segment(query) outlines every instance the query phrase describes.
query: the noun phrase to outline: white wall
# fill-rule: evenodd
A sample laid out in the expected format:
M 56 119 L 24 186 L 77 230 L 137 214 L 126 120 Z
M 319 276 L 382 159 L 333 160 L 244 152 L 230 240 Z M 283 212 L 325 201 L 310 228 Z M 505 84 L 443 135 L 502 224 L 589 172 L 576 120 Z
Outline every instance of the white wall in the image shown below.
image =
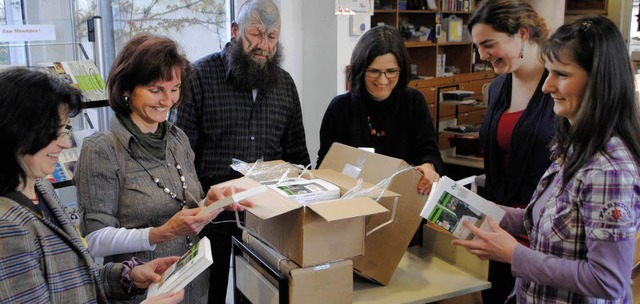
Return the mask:
M 303 55 L 302 66 L 303 64 L 302 91 L 301 97 L 303 108 L 303 117 L 305 128 L 307 145 L 312 163 L 315 165 L 319 148 L 319 130 L 324 113 L 331 100 L 337 95 L 345 92 L 345 68 L 349 63 L 352 50 L 360 37 L 350 37 L 349 32 L 349 16 L 335 15 L 335 1 L 303 1 L 302 10 L 302 22 L 303 26 L 302 49 L 295 51 Z M 289 47 L 288 53 L 294 52 L 293 48 Z M 369 19 L 366 18 L 367 28 L 369 27 Z

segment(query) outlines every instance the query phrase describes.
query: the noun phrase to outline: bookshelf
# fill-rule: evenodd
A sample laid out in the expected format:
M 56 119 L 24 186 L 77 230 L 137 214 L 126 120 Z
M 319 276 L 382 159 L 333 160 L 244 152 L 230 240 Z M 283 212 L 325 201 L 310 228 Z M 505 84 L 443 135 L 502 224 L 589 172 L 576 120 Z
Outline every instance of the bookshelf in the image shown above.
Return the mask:
M 448 104 L 440 103 L 440 93 L 450 90 L 466 90 L 475 92 L 472 98 L 483 101 L 482 89 L 497 75 L 490 69 L 485 69 L 491 65 L 481 61 L 477 55 L 470 33 L 465 27 L 479 0 L 375 0 L 374 13 L 371 19 L 371 27 L 383 23 L 397 28 L 403 36 L 411 59 L 412 69 L 415 73 L 409 85 L 425 95 L 436 131 L 441 130 L 446 126 L 467 125 L 481 125 L 487 107 L 474 105 Z M 438 145 L 441 150 L 451 150 L 450 137 L 459 136 L 450 132 L 439 131 Z M 454 31 L 460 33 L 453 39 L 447 32 Z M 412 30 L 421 34 L 410 35 Z M 438 39 L 436 32 L 440 34 Z

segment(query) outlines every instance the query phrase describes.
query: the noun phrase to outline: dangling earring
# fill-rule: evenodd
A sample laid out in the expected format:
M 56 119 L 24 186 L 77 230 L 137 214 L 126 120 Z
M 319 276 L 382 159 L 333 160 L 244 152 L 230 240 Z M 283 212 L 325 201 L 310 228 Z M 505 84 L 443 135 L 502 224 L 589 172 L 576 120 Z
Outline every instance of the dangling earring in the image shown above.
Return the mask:
M 129 107 L 129 101 L 128 103 L 129 96 L 126 96 L 125 94 L 124 99 L 127 107 Z
M 524 50 L 524 44 L 521 45 L 520 57 L 521 59 L 523 58 Z

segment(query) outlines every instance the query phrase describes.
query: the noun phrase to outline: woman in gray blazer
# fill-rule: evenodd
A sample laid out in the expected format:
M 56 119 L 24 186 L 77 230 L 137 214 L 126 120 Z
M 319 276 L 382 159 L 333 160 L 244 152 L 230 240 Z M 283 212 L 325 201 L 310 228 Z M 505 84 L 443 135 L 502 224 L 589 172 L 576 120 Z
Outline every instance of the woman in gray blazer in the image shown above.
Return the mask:
M 109 104 L 116 114 L 110 125 L 110 131 L 97 133 L 85 139 L 76 169 L 75 181 L 78 189 L 78 199 L 83 213 L 83 232 L 86 236 L 91 253 L 96 256 L 102 256 L 106 262 L 128 259 L 134 256 L 144 259 L 173 255 L 180 255 L 200 240 L 197 233 L 223 210 L 219 209 L 209 214 L 199 214 L 199 202 L 204 195 L 194 167 L 195 155 L 184 132 L 166 120 L 169 110 L 188 97 L 188 83 L 191 66 L 177 44 L 169 38 L 147 34 L 141 34 L 133 37 L 121 50 L 111 69 L 108 80 Z M 185 303 L 206 303 L 208 292 L 208 271 L 204 271 L 185 288 Z M 207 195 L 207 204 L 218 197 L 211 189 Z M 128 302 L 139 302 L 141 297 Z
M 82 96 L 79 91 L 43 72 L 24 68 L 11 68 L 0 72 L 0 134 L 3 144 L 0 154 L 3 163 L 0 175 L 0 303 L 107 303 L 112 299 L 125 299 L 144 291 L 151 281 L 160 281 L 160 275 L 177 257 L 158 259 L 145 264 L 135 258 L 123 263 L 108 263 L 102 266 L 96 264 L 84 245 L 74 225 L 63 210 L 52 186 L 45 177 L 54 171 L 60 152 L 71 146 L 69 118 L 79 113 Z M 183 298 L 184 292 L 154 298 L 155 303 L 177 303 Z

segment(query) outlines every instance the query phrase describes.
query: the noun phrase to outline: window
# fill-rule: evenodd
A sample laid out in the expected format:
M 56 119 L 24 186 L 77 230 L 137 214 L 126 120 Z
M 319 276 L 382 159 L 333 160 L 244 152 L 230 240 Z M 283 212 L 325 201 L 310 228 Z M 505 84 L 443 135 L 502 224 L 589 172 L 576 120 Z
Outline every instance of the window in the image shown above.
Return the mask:
M 103 23 L 112 20 L 111 24 L 103 24 L 105 39 L 113 42 L 110 48 L 105 50 L 107 58 L 115 58 L 115 54 L 130 37 L 140 32 L 149 32 L 170 37 L 180 44 L 190 60 L 195 60 L 210 53 L 220 50 L 228 40 L 228 1 L 220 0 L 184 0 L 180 1 L 168 0 L 112 0 L 108 1 L 100 0 L 0 0 L 0 25 L 49 24 L 55 25 L 56 41 L 22 41 L 0 42 L 0 65 L 33 65 L 40 62 L 70 60 L 93 59 L 93 44 L 88 41 L 87 24 L 86 20 L 93 16 L 103 16 Z M 106 17 L 104 11 L 111 15 Z

